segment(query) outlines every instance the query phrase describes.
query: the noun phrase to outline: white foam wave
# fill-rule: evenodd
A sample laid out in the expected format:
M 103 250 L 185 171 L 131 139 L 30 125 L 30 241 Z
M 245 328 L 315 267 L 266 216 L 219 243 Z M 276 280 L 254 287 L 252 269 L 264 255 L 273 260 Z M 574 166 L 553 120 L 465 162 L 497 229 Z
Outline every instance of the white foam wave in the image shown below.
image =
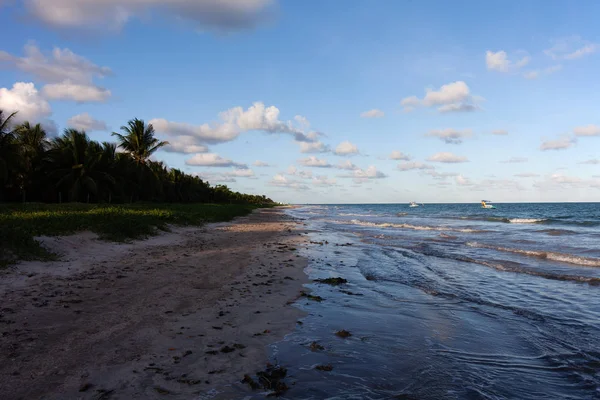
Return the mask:
M 415 225 L 403 223 L 377 223 L 362 221 L 355 219 L 348 221 L 332 221 L 330 222 L 345 224 L 350 224 L 369 227 L 380 228 L 388 228 L 407 229 L 423 231 L 448 231 L 468 233 L 483 232 L 486 231 L 472 229 L 468 228 L 456 228 L 441 226 L 427 226 Z
M 494 249 L 494 250 L 519 254 L 556 261 L 577 265 L 591 267 L 600 267 L 600 259 L 596 258 L 576 256 L 571 254 L 534 250 L 527 250 L 493 246 L 475 242 L 467 242 L 467 245 L 471 247 Z
M 371 214 L 365 214 L 347 213 L 341 213 L 338 215 L 343 216 L 349 216 L 366 217 L 372 217 L 375 215 Z
M 543 222 L 547 219 L 526 218 L 512 218 L 508 220 L 510 223 L 525 224 L 530 224 Z

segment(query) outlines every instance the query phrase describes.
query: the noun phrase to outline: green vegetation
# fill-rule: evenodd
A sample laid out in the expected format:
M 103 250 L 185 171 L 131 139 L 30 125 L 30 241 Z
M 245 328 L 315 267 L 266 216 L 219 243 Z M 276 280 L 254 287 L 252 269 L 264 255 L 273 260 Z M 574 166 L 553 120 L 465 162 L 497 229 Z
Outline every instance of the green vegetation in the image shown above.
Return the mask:
M 33 125 L 27 122 L 17 125 L 13 124 L 16 113 L 7 115 L 0 109 L 0 202 L 25 202 L 29 201 L 49 203 L 79 202 L 116 204 L 143 202 L 195 203 L 275 204 L 265 196 L 245 194 L 233 191 L 224 185 L 212 186 L 198 177 L 149 159 L 155 152 L 169 143 L 155 138 L 153 124 L 146 124 L 143 120 L 133 119 L 121 128 L 121 133 L 113 133 L 119 143 L 99 142 L 91 140 L 85 132 L 67 128 L 61 136 L 50 139 L 41 124 Z
M 117 205 L 97 205 L 76 203 L 66 204 L 50 204 L 8 204 L 0 205 L 0 267 L 5 266 L 19 259 L 32 260 L 38 259 L 45 260 L 53 259 L 54 255 L 41 247 L 34 237 L 45 236 L 64 235 L 86 230 L 97 233 L 103 239 L 117 241 L 146 237 L 168 229 L 168 224 L 181 225 L 198 225 L 208 222 L 226 221 L 249 213 L 258 206 L 253 205 L 223 204 L 139 204 Z
M 214 221 L 225 221 L 250 212 L 253 208 L 276 205 L 273 201 L 265 196 L 244 194 L 232 191 L 225 185 L 212 186 L 197 176 L 188 174 L 150 159 L 157 150 L 169 144 L 155 137 L 153 125 L 138 119 L 131 120 L 121 128 L 121 133 L 113 133 L 119 143 L 101 143 L 91 140 L 84 131 L 67 128 L 61 136 L 50 139 L 41 124 L 14 123 L 16 112 L 9 115 L 0 110 L 0 202 L 9 202 L 0 206 L 0 267 L 11 263 L 18 259 L 51 259 L 56 256 L 40 246 L 34 236 L 68 234 L 84 230 L 96 231 L 103 239 L 120 241 L 143 237 L 168 228 L 167 224 L 198 224 Z

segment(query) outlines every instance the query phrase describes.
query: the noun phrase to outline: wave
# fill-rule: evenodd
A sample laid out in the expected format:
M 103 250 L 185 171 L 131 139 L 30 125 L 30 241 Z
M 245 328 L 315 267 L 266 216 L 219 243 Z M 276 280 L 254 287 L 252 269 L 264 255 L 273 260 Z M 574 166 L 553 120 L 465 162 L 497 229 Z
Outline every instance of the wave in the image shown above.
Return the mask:
M 371 214 L 366 214 L 348 213 L 340 213 L 337 215 L 342 216 L 349 216 L 366 217 L 372 217 L 376 215 Z
M 504 223 L 523 224 L 550 224 L 589 227 L 600 226 L 600 222 L 597 220 L 572 220 L 573 216 L 559 216 L 543 218 L 524 218 L 496 217 L 473 215 L 469 215 L 467 216 L 448 216 L 440 217 L 446 219 L 463 220 L 480 221 Z
M 580 283 L 585 283 L 596 286 L 600 286 L 600 278 L 594 277 L 555 273 L 533 269 L 525 266 L 517 262 L 505 260 L 487 260 L 475 259 L 463 255 L 459 255 L 446 251 L 441 251 L 430 248 L 422 249 L 424 248 L 414 247 L 411 250 L 424 255 L 470 263 L 485 266 L 499 271 L 516 273 L 530 275 L 552 280 L 569 281 Z
M 543 223 L 550 220 L 543 218 L 516 218 L 500 217 L 478 216 L 462 216 L 458 217 L 444 217 L 448 219 L 470 220 L 477 221 L 498 222 L 505 223 L 528 224 Z
M 541 223 L 547 221 L 547 219 L 539 218 L 512 218 L 507 220 L 510 223 L 524 224 L 528 224 Z
M 545 233 L 551 236 L 573 235 L 578 234 L 577 232 L 571 230 L 557 229 L 544 229 L 537 232 L 544 233 Z
M 423 231 L 447 231 L 467 233 L 483 233 L 488 231 L 483 230 L 479 230 L 470 228 L 457 228 L 441 226 L 431 226 L 415 225 L 403 223 L 378 223 L 356 220 L 358 219 L 354 219 L 349 221 L 342 221 L 338 220 L 330 221 L 329 222 L 344 224 L 349 224 L 377 228 L 388 228 L 407 229 Z
M 570 254 L 546 251 L 517 249 L 495 246 L 474 242 L 466 242 L 467 246 L 479 248 L 486 248 L 494 250 L 534 257 L 576 265 L 590 267 L 600 267 L 600 259 L 596 258 L 578 256 Z
M 556 274 L 532 269 L 528 269 L 503 263 L 483 261 L 479 260 L 473 262 L 501 271 L 527 274 L 553 280 L 568 281 L 572 281 L 581 283 L 585 283 L 596 286 L 600 285 L 600 278 L 583 276 L 564 274 Z

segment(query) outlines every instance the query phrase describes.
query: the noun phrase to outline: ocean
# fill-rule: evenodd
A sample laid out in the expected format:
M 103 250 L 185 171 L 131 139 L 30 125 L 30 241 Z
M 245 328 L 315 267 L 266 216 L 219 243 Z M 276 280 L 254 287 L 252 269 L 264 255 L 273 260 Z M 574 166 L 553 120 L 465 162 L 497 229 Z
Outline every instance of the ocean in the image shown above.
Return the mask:
M 538 204 L 496 204 L 497 209 L 483 210 L 479 204 L 427 204 L 413 209 L 403 204 L 327 205 L 303 206 L 286 212 L 301 220 L 312 245 L 300 252 L 310 260 L 307 272 L 311 279 L 341 277 L 349 281 L 346 285 L 335 286 L 310 283 L 311 295 L 323 297 L 321 302 L 302 299 L 297 304 L 309 314 L 298 323 L 296 330 L 271 348 L 273 359 L 287 367 L 291 388 L 283 398 L 299 399 L 600 399 L 600 203 Z M 334 333 L 342 328 L 353 335 L 343 340 Z M 319 364 L 332 364 L 332 371 L 315 370 Z M 311 342 L 319 343 L 324 350 L 310 349 Z

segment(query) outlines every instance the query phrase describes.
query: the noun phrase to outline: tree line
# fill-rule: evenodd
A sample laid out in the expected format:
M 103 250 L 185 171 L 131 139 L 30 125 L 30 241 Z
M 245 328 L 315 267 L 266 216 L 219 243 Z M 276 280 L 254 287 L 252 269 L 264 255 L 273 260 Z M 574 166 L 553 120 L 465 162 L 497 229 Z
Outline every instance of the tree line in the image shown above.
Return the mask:
M 265 196 L 244 194 L 232 191 L 225 185 L 212 186 L 198 177 L 174 168 L 170 168 L 162 162 L 150 160 L 150 155 L 169 143 L 156 138 L 153 126 L 139 119 L 133 119 L 121 128 L 121 133 L 113 133 L 118 143 L 93 141 L 83 130 L 65 129 L 60 137 L 50 138 L 40 124 L 33 125 L 28 122 L 13 124 L 16 113 L 7 114 L 0 109 L 0 202 L 49 202 L 130 203 L 139 201 L 152 202 L 192 202 L 215 203 L 270 204 L 274 202 Z

